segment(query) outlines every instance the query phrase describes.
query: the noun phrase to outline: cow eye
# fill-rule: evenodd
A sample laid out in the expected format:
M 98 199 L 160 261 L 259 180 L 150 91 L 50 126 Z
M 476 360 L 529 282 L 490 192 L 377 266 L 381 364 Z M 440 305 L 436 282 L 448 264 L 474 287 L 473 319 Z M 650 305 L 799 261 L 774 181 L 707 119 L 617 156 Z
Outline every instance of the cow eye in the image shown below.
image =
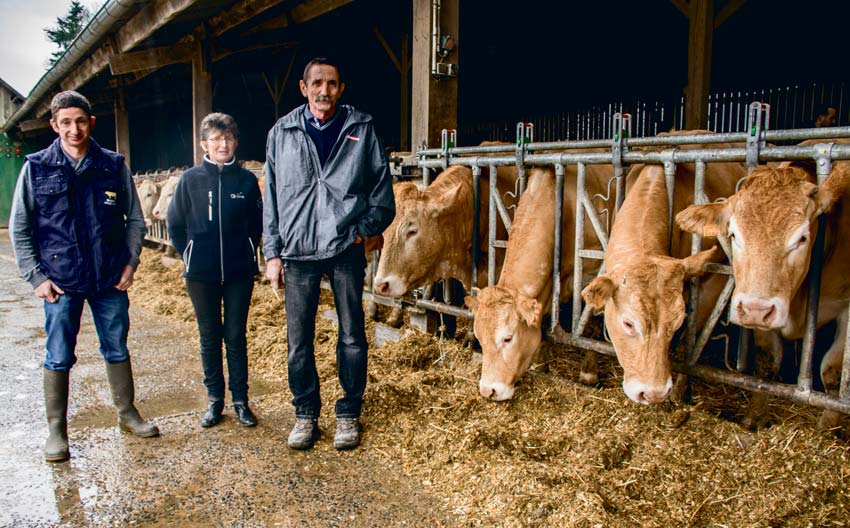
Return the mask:
M 512 341 L 513 337 L 512 335 L 508 335 L 508 336 L 503 337 L 502 341 L 502 345 L 505 346 L 509 345 Z
M 794 245 L 792 249 L 793 250 L 799 249 L 806 245 L 808 241 L 808 236 L 807 234 L 803 234 Z
M 633 322 L 623 319 L 622 324 L 625 330 L 628 335 L 633 336 L 636 334 L 635 326 Z
M 418 234 L 418 230 L 416 228 L 412 228 L 408 230 L 406 235 L 408 239 Z

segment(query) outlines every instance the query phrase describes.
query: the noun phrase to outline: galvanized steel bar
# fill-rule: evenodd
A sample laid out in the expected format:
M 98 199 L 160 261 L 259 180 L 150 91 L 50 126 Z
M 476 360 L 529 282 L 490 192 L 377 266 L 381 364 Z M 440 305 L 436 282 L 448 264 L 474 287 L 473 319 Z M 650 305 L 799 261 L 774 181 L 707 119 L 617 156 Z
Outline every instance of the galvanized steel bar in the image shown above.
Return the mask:
M 552 281 L 552 290 L 551 329 L 555 329 L 559 325 L 560 283 L 560 274 L 562 254 L 562 227 L 563 223 L 562 219 L 564 184 L 564 166 L 556 163 L 555 168 L 555 189 L 554 204 L 555 208 L 553 232 L 554 242 L 553 260 Z
M 582 200 L 577 200 L 575 208 L 575 242 L 574 246 L 575 250 L 573 276 L 573 292 L 572 323 L 571 328 L 577 328 L 580 321 L 582 301 L 581 295 L 583 268 L 583 262 L 581 257 L 579 256 L 578 251 L 584 249 L 585 212 Z M 580 195 L 586 192 L 586 166 L 580 162 L 577 168 L 576 193 Z
M 818 230 L 812 250 L 808 276 L 808 291 L 806 319 L 800 363 L 800 370 L 798 378 L 798 390 L 806 392 L 811 390 L 812 382 L 812 365 L 818 314 L 822 269 L 824 258 L 825 232 L 827 227 L 825 215 L 819 215 L 818 220 Z M 832 145 L 818 145 L 823 147 L 821 156 L 817 158 L 816 166 L 818 185 L 823 185 L 832 169 L 829 154 Z
M 480 259 L 480 185 L 481 167 L 477 165 L 473 165 L 472 169 L 473 181 L 473 215 L 472 238 L 471 242 L 472 246 L 471 285 L 471 292 L 478 288 L 478 263 Z
M 496 255 L 495 251 L 496 247 L 494 243 L 496 239 L 497 222 L 496 213 L 496 197 L 498 193 L 497 182 L 497 174 L 495 165 L 490 165 L 489 183 L 490 181 L 489 190 L 488 245 L 488 286 L 493 286 L 496 282 Z
M 848 330 L 845 337 L 841 379 L 840 382 L 839 397 L 845 401 L 850 401 L 850 316 L 848 316 L 847 321 Z M 850 305 L 847 307 L 848 311 L 848 315 L 850 315 Z
M 734 278 L 729 276 L 713 309 L 702 329 L 696 341 L 692 352 L 688 358 L 689 364 L 695 364 L 701 355 L 703 350 L 709 339 L 713 330 L 716 325 L 732 294 L 734 287 Z
M 688 316 L 686 363 L 691 364 L 695 363 L 692 357 L 695 349 L 697 334 L 697 317 L 699 302 L 699 297 L 700 277 L 695 277 L 690 280 L 690 290 Z M 699 160 L 695 165 L 694 192 L 694 204 L 701 205 L 707 203 L 704 190 L 706 164 Z M 702 237 L 698 234 L 692 234 L 691 239 L 691 254 L 694 255 L 700 252 L 702 248 Z
M 667 195 L 668 215 L 668 255 L 672 250 L 673 217 L 674 195 L 675 184 L 676 164 L 672 161 L 664 161 L 664 167 L 665 183 Z

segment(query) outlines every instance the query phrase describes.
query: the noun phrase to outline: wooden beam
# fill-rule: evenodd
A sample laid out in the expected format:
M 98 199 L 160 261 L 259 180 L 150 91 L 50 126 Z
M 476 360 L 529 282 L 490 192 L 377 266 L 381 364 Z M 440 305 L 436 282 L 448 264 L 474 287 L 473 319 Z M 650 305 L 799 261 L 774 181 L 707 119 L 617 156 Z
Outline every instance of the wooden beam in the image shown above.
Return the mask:
M 130 51 L 160 28 L 198 1 L 199 0 L 154 0 L 129 20 L 118 30 L 113 39 L 91 53 L 89 57 L 80 63 L 60 84 L 63 90 L 77 89 L 84 84 L 107 66 L 111 55 Z
M 690 13 L 689 14 L 689 9 L 688 0 L 671 0 L 671 2 L 684 16 L 688 17 Z
M 178 63 L 190 62 L 196 50 L 196 45 L 186 43 L 149 49 L 133 52 L 112 55 L 109 60 L 110 67 L 112 75 L 117 75 L 157 68 Z
M 746 2 L 746 0 L 729 0 L 728 3 L 721 8 L 715 18 L 714 27 L 716 29 L 722 25 L 727 19 L 741 8 Z
M 193 121 L 192 140 L 195 165 L 202 162 L 204 153 L 199 143 L 200 139 L 200 127 L 202 119 L 212 111 L 212 77 L 209 67 L 209 58 L 201 37 L 197 45 L 195 58 L 192 62 L 192 97 Z
M 432 4 L 431 0 L 413 0 L 413 44 L 412 73 L 411 148 L 415 149 L 425 144 L 431 147 L 440 146 L 441 129 L 457 129 L 457 106 L 458 78 L 438 80 L 431 75 L 431 34 Z M 441 9 L 441 33 L 451 35 L 459 42 L 459 0 L 442 0 Z M 457 57 L 457 48 L 453 53 L 453 57 Z
M 219 36 L 236 27 L 244 23 L 272 7 L 279 4 L 282 0 L 244 0 L 231 8 L 209 19 L 207 24 L 209 33 L 213 36 Z
M 392 49 L 381 33 L 377 25 L 374 25 L 373 31 L 379 41 L 379 42 L 398 71 L 402 73 L 402 67 L 398 59 L 395 55 Z
M 32 119 L 30 120 L 21 121 L 18 126 L 23 133 L 39 131 L 46 130 L 51 128 L 49 120 L 45 119 Z
M 703 129 L 707 128 L 709 90 L 710 86 L 712 49 L 714 20 L 714 0 L 690 0 L 688 63 L 688 83 L 686 99 L 685 125 L 687 129 Z
M 400 92 L 400 143 L 399 147 L 401 151 L 410 151 L 410 72 L 411 65 L 410 54 L 410 36 L 405 31 L 402 35 L 401 53 Z
M 243 36 L 271 30 L 281 29 L 308 21 L 352 2 L 354 0 L 308 0 L 291 9 L 288 13 L 271 19 L 261 24 L 255 26 L 243 34 Z
M 128 167 L 132 168 L 130 154 L 130 137 L 129 114 L 125 105 L 124 92 L 123 88 L 118 90 L 117 96 L 114 101 L 115 132 L 116 136 L 116 151 L 124 156 Z

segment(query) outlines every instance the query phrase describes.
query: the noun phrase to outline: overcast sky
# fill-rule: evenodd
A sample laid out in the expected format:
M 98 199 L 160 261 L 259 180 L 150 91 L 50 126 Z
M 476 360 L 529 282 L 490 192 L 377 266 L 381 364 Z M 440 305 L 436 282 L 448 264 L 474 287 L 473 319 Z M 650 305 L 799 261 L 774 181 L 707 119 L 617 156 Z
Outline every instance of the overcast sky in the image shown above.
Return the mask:
M 31 90 L 46 71 L 46 64 L 52 52 L 58 49 L 56 45 L 48 41 L 43 29 L 55 25 L 56 18 L 67 14 L 71 0 L 0 0 L 0 33 L 3 37 L 3 44 L 0 48 L 0 78 L 26 97 Z M 81 2 L 93 12 L 104 2 L 96 0 L 85 0 Z

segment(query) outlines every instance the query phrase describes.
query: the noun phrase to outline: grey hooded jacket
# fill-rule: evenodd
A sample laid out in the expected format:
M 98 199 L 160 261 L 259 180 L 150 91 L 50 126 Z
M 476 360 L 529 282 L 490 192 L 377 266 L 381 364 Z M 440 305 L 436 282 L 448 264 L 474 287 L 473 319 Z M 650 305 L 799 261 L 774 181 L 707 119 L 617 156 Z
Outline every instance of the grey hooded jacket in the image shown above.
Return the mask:
M 352 245 L 357 235 L 363 238 L 381 234 L 394 218 L 395 210 L 391 176 L 383 148 L 375 133 L 370 116 L 346 105 L 347 117 L 339 136 L 323 168 L 313 141 L 305 131 L 304 104 L 280 119 L 267 134 L 263 223 L 263 251 L 266 259 L 277 258 L 310 261 L 334 257 Z

